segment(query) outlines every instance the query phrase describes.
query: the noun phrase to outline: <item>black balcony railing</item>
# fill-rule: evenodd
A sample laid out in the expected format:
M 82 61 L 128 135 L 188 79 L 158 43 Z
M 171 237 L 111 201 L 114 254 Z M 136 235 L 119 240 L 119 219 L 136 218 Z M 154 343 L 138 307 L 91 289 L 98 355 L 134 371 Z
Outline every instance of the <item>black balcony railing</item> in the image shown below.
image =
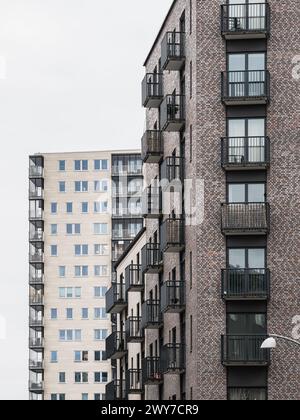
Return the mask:
M 160 301 L 156 300 L 148 300 L 142 304 L 142 328 L 155 329 L 160 328 L 162 325 L 162 315 Z
M 150 108 L 158 108 L 163 100 L 163 73 L 147 73 L 142 83 L 142 106 Z
M 222 73 L 222 99 L 224 103 L 228 105 L 255 104 L 265 104 L 269 102 L 270 98 L 270 73 L 265 70 L 252 70 L 248 71 L 231 71 Z
M 126 400 L 126 381 L 124 380 L 113 380 L 113 381 L 107 384 L 106 387 L 106 393 L 105 393 L 107 402 L 108 401 L 122 400 Z
M 140 369 L 129 369 L 126 373 L 126 385 L 127 395 L 130 394 L 137 394 L 141 393 L 143 389 L 142 376 L 142 370 Z
M 29 167 L 29 177 L 32 178 L 42 178 L 44 175 L 44 168 L 40 166 L 37 166 L 33 165 Z
M 42 337 L 31 337 L 33 338 L 29 338 L 29 348 L 34 349 L 42 349 L 44 346 L 44 338 Z
M 222 139 L 222 168 L 229 170 L 234 170 L 264 169 L 268 167 L 270 163 L 270 141 L 268 137 L 227 137 Z
M 185 245 L 184 224 L 184 220 L 181 218 L 170 218 L 165 220 L 161 226 L 160 233 L 160 238 L 161 248 L 163 252 L 179 252 L 183 250 Z
M 29 192 L 29 198 L 32 199 L 43 199 L 44 197 L 44 190 L 40 188 L 36 188 L 38 189 L 30 189 Z
M 38 393 L 42 393 L 44 389 L 44 385 L 43 381 L 37 381 L 29 380 L 29 391 L 31 392 Z
M 106 309 L 107 313 L 118 313 L 122 311 L 127 305 L 127 298 L 125 290 L 125 283 L 113 283 L 111 287 L 106 294 Z
M 42 221 L 44 217 L 44 211 L 41 209 L 37 209 L 39 210 L 30 210 L 29 213 L 29 220 L 32 221 Z
M 142 273 L 142 269 L 141 265 L 134 264 L 130 264 L 125 270 L 125 284 L 126 292 L 134 290 L 138 290 L 137 291 L 143 290 L 144 286 L 144 278 Z
M 44 304 L 44 298 L 43 294 L 33 294 L 29 296 L 29 304 L 32 306 L 43 306 Z
M 39 318 L 31 317 L 29 319 L 29 326 L 33 328 L 42 328 L 44 324 L 44 322 L 43 318 Z
M 265 366 L 269 365 L 270 361 L 270 350 L 261 349 L 261 346 L 267 337 L 264 335 L 228 335 L 226 336 L 222 336 L 222 362 L 224 365 L 241 366 L 245 366 L 249 365 L 254 366 Z
M 160 172 L 160 176 L 162 181 L 171 183 L 174 181 L 178 181 L 183 182 L 184 178 L 184 158 L 175 156 L 171 156 L 173 157 L 166 157 L 161 166 Z
M 43 242 L 44 240 L 44 233 L 43 231 L 35 230 L 31 230 L 29 233 L 29 238 L 30 242 Z
M 31 274 L 30 272 L 29 277 L 29 284 L 32 285 L 40 285 L 44 284 L 44 275 L 35 274 Z
M 181 69 L 185 62 L 185 33 L 181 32 L 167 32 L 162 41 L 161 48 L 161 64 L 163 70 L 177 71 L 181 70 Z
M 268 203 L 230 203 L 228 204 L 222 204 L 222 231 L 224 235 L 237 235 L 248 234 L 265 235 L 269 233 L 270 225 L 270 207 Z
M 270 32 L 270 8 L 268 2 L 259 2 L 261 3 L 241 4 L 229 4 L 221 6 L 221 27 L 222 35 L 227 39 L 257 38 L 266 38 Z
M 143 215 L 145 218 L 154 219 L 160 218 L 162 215 L 162 191 L 161 187 L 157 186 L 149 186 L 144 190 L 142 204 Z
M 161 364 L 161 359 L 158 357 L 147 357 L 142 360 L 142 369 L 143 381 L 143 385 L 154 384 L 159 384 L 163 382 L 163 376 Z
M 141 252 L 142 268 L 142 273 L 153 273 L 151 274 L 159 273 L 162 269 L 162 255 L 160 247 L 160 244 L 154 243 L 148 243 L 143 247 Z
M 185 367 L 185 348 L 184 344 L 172 344 L 174 343 L 165 345 L 161 349 L 161 359 L 163 371 L 165 373 L 170 373 L 174 372 L 175 373 L 184 371 Z
M 173 132 L 180 132 L 184 128 L 185 122 L 185 95 L 167 95 L 163 101 L 160 108 L 160 115 L 162 131 Z
M 106 358 L 109 359 L 117 359 L 121 358 L 125 355 L 127 350 L 125 333 L 123 332 L 113 332 L 106 340 Z
M 185 308 L 185 283 L 176 281 L 168 281 L 164 282 L 161 288 L 161 308 L 162 312 L 166 312 L 175 313 L 182 312 Z
M 29 370 L 30 370 L 34 372 L 39 372 L 43 370 L 43 361 L 39 361 L 32 359 L 30 359 L 29 362 Z
M 142 158 L 145 163 L 159 163 L 163 156 L 164 152 L 163 135 L 160 130 L 147 130 L 144 134 L 142 138 Z
M 44 261 L 44 253 L 42 250 L 41 252 L 37 252 L 29 253 L 29 262 L 32 263 L 43 263 Z
M 142 341 L 143 341 L 144 335 L 142 327 L 142 318 L 140 317 L 129 317 L 126 322 L 125 325 L 126 341 L 127 343 L 132 342 L 138 343 Z
M 222 270 L 222 297 L 226 300 L 265 300 L 269 299 L 270 293 L 270 271 L 267 269 L 228 269 L 226 270 Z

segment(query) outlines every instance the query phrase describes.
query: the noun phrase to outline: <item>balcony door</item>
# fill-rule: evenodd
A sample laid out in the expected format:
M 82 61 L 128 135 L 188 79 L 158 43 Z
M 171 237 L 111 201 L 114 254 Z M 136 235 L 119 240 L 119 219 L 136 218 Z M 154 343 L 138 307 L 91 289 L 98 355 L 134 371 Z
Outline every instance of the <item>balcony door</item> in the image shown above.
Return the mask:
M 228 163 L 262 163 L 266 161 L 265 118 L 260 118 L 246 119 L 228 119 Z
M 266 188 L 265 183 L 229 183 L 228 186 L 228 201 L 230 204 L 239 203 L 266 203 Z
M 228 0 L 229 7 L 228 8 L 229 28 L 232 32 L 245 30 L 254 31 L 261 31 L 266 29 L 266 0 Z
M 228 84 L 229 84 L 228 88 L 229 96 L 238 98 L 241 97 L 252 97 L 263 96 L 265 93 L 265 81 L 266 57 L 265 53 L 245 53 L 241 54 L 228 54 Z

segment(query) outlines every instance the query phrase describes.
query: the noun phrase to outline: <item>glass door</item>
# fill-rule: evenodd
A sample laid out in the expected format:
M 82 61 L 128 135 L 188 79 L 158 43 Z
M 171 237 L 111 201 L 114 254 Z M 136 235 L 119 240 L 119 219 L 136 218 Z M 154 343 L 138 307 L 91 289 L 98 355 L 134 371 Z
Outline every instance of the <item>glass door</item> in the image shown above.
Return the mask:
M 228 14 L 229 20 L 229 30 L 233 31 L 241 31 L 245 30 L 252 31 L 261 31 L 266 29 L 266 0 L 229 0 Z

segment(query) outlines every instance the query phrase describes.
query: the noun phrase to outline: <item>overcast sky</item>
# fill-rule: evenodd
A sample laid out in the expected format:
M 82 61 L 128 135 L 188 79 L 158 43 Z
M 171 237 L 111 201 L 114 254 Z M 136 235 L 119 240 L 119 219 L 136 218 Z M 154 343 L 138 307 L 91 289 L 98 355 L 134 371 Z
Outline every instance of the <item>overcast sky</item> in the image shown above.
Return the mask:
M 139 147 L 144 125 L 144 113 L 141 108 L 140 83 L 144 73 L 143 63 L 172 0 L 118 0 L 114 1 L 92 0 L 0 0 L 0 139 L 1 203 L 0 304 L 0 399 L 27 399 L 28 359 L 27 323 L 28 313 L 28 246 L 27 241 L 28 223 L 27 180 L 28 154 L 38 152 L 68 151 Z M 3 326 L 7 322 L 6 336 Z

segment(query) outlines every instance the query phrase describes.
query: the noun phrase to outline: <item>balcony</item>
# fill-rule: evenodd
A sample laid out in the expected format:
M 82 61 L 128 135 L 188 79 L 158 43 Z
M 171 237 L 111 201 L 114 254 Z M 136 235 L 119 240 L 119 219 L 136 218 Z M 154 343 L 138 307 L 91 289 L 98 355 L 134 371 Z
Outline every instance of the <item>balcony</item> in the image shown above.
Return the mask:
M 265 301 L 269 299 L 270 295 L 270 271 L 267 269 L 229 269 L 225 270 L 222 270 L 222 298 L 227 301 L 246 300 L 261 300 Z
M 227 236 L 238 235 L 268 235 L 270 228 L 270 207 L 268 203 L 231 203 L 229 204 L 222 204 L 221 210 L 222 216 L 222 233 Z
M 44 217 L 44 211 L 40 208 L 41 209 L 31 210 L 29 212 L 29 220 L 32 221 L 42 221 Z
M 127 349 L 125 335 L 125 333 L 121 332 L 113 332 L 106 340 L 106 358 L 109 359 L 119 359 L 126 355 Z
M 43 318 L 39 318 L 31 317 L 29 319 L 29 327 L 32 328 L 43 328 L 44 324 L 44 322 Z
M 267 38 L 270 33 L 270 7 L 268 3 L 264 3 L 241 4 L 229 4 L 221 6 L 221 29 L 222 35 L 226 40 L 240 39 Z
M 162 160 L 164 152 L 163 135 L 160 130 L 147 130 L 142 138 L 142 158 L 144 163 L 158 164 Z
M 181 32 L 167 32 L 165 36 L 162 41 L 161 48 L 161 64 L 163 70 L 174 71 L 180 71 L 185 63 L 185 33 Z
M 142 369 L 143 381 L 143 385 L 159 385 L 163 383 L 163 375 L 161 365 L 161 361 L 159 357 L 148 357 L 143 359 L 142 360 Z
M 125 326 L 126 338 L 126 342 L 129 343 L 140 343 L 143 341 L 144 337 L 142 326 L 142 318 L 140 317 L 129 317 L 126 322 Z
M 29 362 L 29 370 L 31 370 L 33 372 L 42 372 L 44 368 L 43 365 L 43 361 L 38 361 L 30 359 Z
M 144 288 L 144 278 L 141 269 L 141 265 L 131 264 L 125 269 L 125 288 L 126 292 L 133 291 L 142 291 Z
M 178 132 L 182 131 L 185 125 L 185 95 L 167 95 L 163 101 L 160 108 L 160 114 L 162 131 L 171 132 Z
M 182 373 L 185 369 L 185 346 L 182 344 L 167 344 L 162 347 L 161 352 L 161 361 L 164 374 L 165 373 Z
M 161 187 L 157 186 L 149 186 L 144 190 L 143 197 L 142 208 L 143 206 L 143 216 L 144 218 L 153 219 L 158 219 L 162 217 L 162 191 Z
M 159 108 L 160 105 L 163 99 L 163 73 L 147 73 L 142 83 L 142 106 L 148 108 Z
M 159 274 L 162 270 L 163 266 L 162 261 L 162 254 L 160 248 L 160 244 L 152 243 L 148 243 L 143 247 L 141 252 L 142 268 L 142 273 L 157 274 Z
M 142 370 L 138 369 L 129 369 L 126 373 L 126 388 L 127 394 L 138 394 L 142 393 L 143 389 L 142 378 Z
M 125 380 L 115 380 L 106 385 L 106 400 L 109 401 L 122 400 L 126 400 L 126 384 Z
M 170 184 L 174 181 L 180 181 L 180 186 L 184 179 L 184 158 L 175 156 L 171 156 L 173 157 L 166 157 L 164 161 L 161 166 L 161 171 L 160 176 L 162 181 L 168 181 Z
M 163 321 L 162 316 L 160 301 L 156 300 L 147 300 L 142 306 L 142 328 L 145 329 L 160 329 L 162 325 Z
M 222 73 L 222 100 L 225 105 L 260 105 L 268 104 L 270 99 L 270 73 L 265 70 L 256 70 L 252 71 L 231 71 Z
M 44 197 L 44 190 L 41 188 L 37 188 L 35 189 L 30 189 L 29 192 L 29 199 L 34 200 L 43 199 Z
M 32 242 L 43 242 L 44 240 L 44 232 L 39 230 L 31 230 L 29 234 L 29 241 Z
M 184 223 L 184 220 L 180 218 L 170 218 L 166 220 L 161 226 L 160 233 L 160 238 L 161 248 L 162 252 L 181 252 L 185 247 Z
M 143 175 L 142 170 L 142 162 L 139 163 L 141 164 L 123 165 L 113 165 L 112 170 L 112 176 L 115 177 L 137 176 L 141 176 Z
M 168 281 L 164 282 L 161 288 L 161 311 L 164 313 L 182 313 L 185 309 L 185 282 Z
M 29 383 L 29 391 L 35 393 L 42 393 L 44 389 L 44 385 L 43 381 L 34 381 L 30 380 Z
M 262 335 L 229 335 L 227 336 L 222 336 L 222 361 L 223 365 L 228 366 L 268 366 L 270 363 L 270 351 L 261 349 L 261 345 L 268 336 Z
M 29 348 L 33 350 L 42 350 L 44 347 L 44 338 L 40 337 L 32 337 L 34 338 L 29 338 Z
M 44 252 L 35 252 L 33 253 L 29 253 L 29 262 L 32 264 L 40 263 L 44 263 Z
M 111 287 L 106 294 L 106 312 L 111 314 L 123 312 L 122 311 L 126 308 L 127 304 L 127 298 L 125 290 L 125 284 L 115 283 L 113 283 Z
M 258 170 L 267 169 L 270 164 L 270 139 L 267 137 L 226 137 L 221 140 L 222 150 L 222 167 L 226 170 Z
M 44 304 L 44 296 L 41 294 L 31 294 L 29 298 L 29 302 L 30 306 L 39 307 L 43 306 Z
M 43 285 L 44 283 L 44 277 L 43 275 L 35 274 L 30 274 L 29 277 L 29 284 L 32 285 Z
M 112 239 L 115 240 L 131 240 L 135 238 L 139 232 L 140 231 L 134 230 L 130 230 L 124 229 L 122 230 L 113 230 L 112 235 Z

